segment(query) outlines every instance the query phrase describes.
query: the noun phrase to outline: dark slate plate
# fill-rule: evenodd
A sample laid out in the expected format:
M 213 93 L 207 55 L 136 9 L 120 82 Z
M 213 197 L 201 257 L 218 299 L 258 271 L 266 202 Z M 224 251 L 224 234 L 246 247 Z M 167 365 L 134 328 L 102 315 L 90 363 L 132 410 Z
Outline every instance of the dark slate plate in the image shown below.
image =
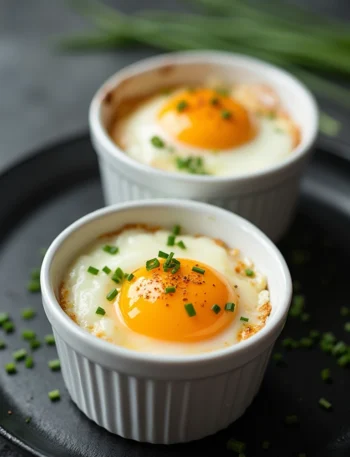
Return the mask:
M 245 415 L 228 429 L 206 439 L 188 444 L 165 447 L 136 443 L 112 435 L 88 420 L 70 401 L 59 372 L 53 373 L 47 367 L 47 361 L 56 357 L 55 348 L 43 345 L 34 352 L 35 368 L 29 371 L 19 362 L 17 374 L 9 377 L 1 367 L 11 359 L 11 352 L 27 345 L 21 338 L 21 330 L 28 328 L 35 330 L 41 340 L 50 329 L 41 306 L 40 294 L 29 294 L 25 286 L 31 268 L 41 264 L 40 248 L 47 246 L 62 229 L 79 217 L 103 205 L 96 160 L 87 135 L 50 148 L 15 166 L 0 177 L 0 193 L 2 200 L 0 211 L 0 288 L 1 294 L 0 311 L 9 311 L 16 325 L 16 332 L 5 336 L 0 329 L 0 337 L 5 339 L 8 347 L 0 352 L 0 433 L 36 456 L 65 457 L 197 457 L 222 456 L 231 454 L 226 450 L 226 439 L 233 437 L 248 442 L 247 457 L 293 457 L 304 451 L 308 457 L 350 457 L 350 370 L 339 367 L 335 358 L 320 351 L 317 345 L 311 349 L 297 349 L 285 355 L 287 366 L 277 366 L 272 360 L 259 394 Z M 301 282 L 301 292 L 306 298 L 306 311 L 312 316 L 309 324 L 290 318 L 280 339 L 290 336 L 297 338 L 305 336 L 314 328 L 335 333 L 337 337 L 350 343 L 350 335 L 344 331 L 344 324 L 350 317 L 342 317 L 339 311 L 341 306 L 350 306 L 349 276 L 350 192 L 350 163 L 319 150 L 311 164 L 303 184 L 298 214 L 292 227 L 280 246 L 290 266 L 294 278 Z M 31 321 L 22 321 L 19 310 L 28 306 L 35 308 L 38 315 Z M 320 372 L 325 366 L 331 369 L 334 382 L 328 385 L 321 381 Z M 46 393 L 55 388 L 61 389 L 62 400 L 54 404 L 49 401 Z M 317 404 L 320 397 L 328 398 L 333 404 L 333 412 L 323 411 Z M 284 416 L 297 414 L 300 424 L 289 428 L 283 424 Z M 269 451 L 262 450 L 261 443 L 265 439 L 272 443 Z M 284 352 L 279 343 L 275 350 Z M 30 424 L 24 420 L 31 416 Z

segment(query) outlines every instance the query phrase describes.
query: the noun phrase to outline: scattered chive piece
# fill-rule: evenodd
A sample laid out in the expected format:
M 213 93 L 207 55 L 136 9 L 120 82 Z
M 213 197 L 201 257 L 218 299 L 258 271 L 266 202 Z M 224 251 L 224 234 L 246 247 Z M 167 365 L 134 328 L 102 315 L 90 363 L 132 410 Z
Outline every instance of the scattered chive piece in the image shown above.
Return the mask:
M 322 340 L 330 343 L 334 343 L 336 342 L 336 338 L 334 334 L 331 332 L 327 332 L 322 334 Z
M 40 268 L 33 268 L 31 271 L 31 279 L 35 280 L 39 280 L 40 278 Z
M 283 362 L 283 355 L 280 353 L 275 353 L 272 355 L 272 359 L 277 363 L 275 364 L 282 364 Z
M 163 140 L 158 136 L 153 136 L 151 139 L 151 144 L 157 148 L 164 148 L 165 144 Z
M 129 282 L 132 281 L 133 277 L 134 279 L 134 274 L 130 273 L 127 277 L 127 279 Z
M 346 322 L 344 326 L 344 328 L 346 332 L 350 332 L 350 322 Z
M 167 246 L 174 246 L 175 244 L 175 235 L 169 235 L 167 241 Z
M 250 269 L 245 269 L 245 272 L 246 276 L 250 277 L 254 277 L 254 271 Z
M 21 311 L 21 317 L 26 320 L 32 319 L 36 314 L 35 310 L 31 308 L 26 308 Z
M 96 275 L 98 274 L 99 270 L 97 268 L 90 266 L 89 266 L 87 271 L 91 274 Z
M 311 330 L 309 334 L 310 337 L 314 339 L 318 339 L 320 336 L 320 332 L 316 330 Z
M 186 249 L 186 246 L 182 240 L 181 239 L 178 243 L 177 241 L 177 246 L 181 248 L 182 249 Z
M 53 371 L 57 371 L 60 370 L 61 367 L 59 359 L 53 359 L 55 360 L 50 360 L 48 363 L 49 368 Z
M 99 307 L 97 308 L 95 313 L 99 315 L 103 315 L 101 316 L 105 315 L 106 312 L 105 311 L 102 307 Z
M 41 345 L 40 341 L 33 339 L 35 340 L 31 340 L 29 344 L 31 349 L 33 350 L 38 349 Z
M 49 334 L 44 337 L 45 341 L 48 345 L 55 345 L 55 339 L 53 334 Z
M 180 234 L 181 230 L 181 226 L 179 225 L 175 225 L 172 230 L 172 234 L 176 236 Z
M 114 255 L 118 253 L 119 249 L 117 246 L 107 245 L 106 245 L 101 249 L 106 252 L 112 255 Z
M 60 400 L 60 392 L 57 388 L 56 390 L 51 390 L 53 391 L 48 392 L 48 396 L 51 401 L 56 401 Z
M 344 316 L 348 316 L 350 311 L 348 307 L 344 306 L 342 306 L 340 310 L 340 312 L 341 316 L 346 317 Z
M 289 337 L 282 340 L 281 344 L 284 348 L 289 349 L 294 349 L 295 347 L 295 343 L 296 341 Z M 299 344 L 296 345 L 299 346 Z
M 337 362 L 340 367 L 345 367 L 350 364 L 350 354 L 345 354 L 340 357 L 339 357 Z
M 225 304 L 225 310 L 228 311 L 233 312 L 235 308 L 235 304 L 233 302 L 229 302 Z
M 118 293 L 117 289 L 113 288 L 115 289 L 113 289 L 108 293 L 106 297 L 108 301 L 112 301 L 117 295 Z
M 166 260 L 164 264 L 165 265 L 167 266 L 170 265 L 173 260 L 174 252 L 170 252 L 170 254 L 168 255 Z
M 188 106 L 188 104 L 186 100 L 181 100 L 177 105 L 177 111 L 181 112 L 185 110 Z
M 192 271 L 197 272 L 195 273 L 203 274 L 205 273 L 205 269 L 204 269 L 194 266 L 193 268 L 192 266 Z
M 342 355 L 347 352 L 347 345 L 342 341 L 340 341 L 334 345 L 332 350 L 332 354 L 336 356 L 338 356 Z
M 155 258 L 148 260 L 146 263 L 146 269 L 149 271 L 153 269 L 158 268 L 160 265 L 160 263 L 158 259 L 156 258 Z
M 34 364 L 33 358 L 31 356 L 27 356 L 25 360 L 25 366 L 28 370 L 29 369 L 33 368 Z
M 319 344 L 321 350 L 326 353 L 331 353 L 334 345 L 334 343 L 329 341 L 323 340 L 321 340 Z
M 214 313 L 217 314 L 221 311 L 221 307 L 219 305 L 215 304 L 211 307 L 211 308 Z
M 222 110 L 221 115 L 222 118 L 225 119 L 230 119 L 232 117 L 232 113 L 230 111 L 226 110 Z
M 34 340 L 36 337 L 36 333 L 34 331 L 30 330 L 23 330 L 22 333 L 22 338 L 25 340 L 29 340 L 27 341 Z
M 104 266 L 102 270 L 103 272 L 107 274 L 107 275 L 111 273 L 112 270 L 107 266 Z
M 319 399 L 319 402 L 318 402 L 321 407 L 326 410 L 330 410 L 332 408 L 332 404 L 329 401 L 322 397 L 322 398 Z
M 124 278 L 124 273 L 123 271 L 119 266 L 115 271 L 111 279 L 115 282 L 118 283 L 120 283 Z
M 159 251 L 158 253 L 158 257 L 166 259 L 168 258 L 169 254 L 168 254 L 163 251 Z
M 219 99 L 217 97 L 213 97 L 210 101 L 211 104 L 214 105 L 214 106 L 219 104 Z
M 17 371 L 15 363 L 8 363 L 5 365 L 5 369 L 8 374 L 15 374 Z
M 30 280 L 27 285 L 27 290 L 30 292 L 35 293 L 40 291 L 41 289 L 40 285 L 40 281 L 36 279 L 37 280 Z
M 238 441 L 234 439 L 230 439 L 229 441 L 228 439 L 227 446 L 226 444 L 227 449 L 236 453 L 240 453 L 244 452 L 246 448 L 246 444 L 244 442 Z
M 25 420 L 25 421 L 27 424 L 31 422 L 31 417 L 27 417 Z
M 192 303 L 187 303 L 189 304 L 185 304 L 184 307 L 189 317 L 192 317 L 196 315 L 196 312 L 194 307 Z
M 293 317 L 297 317 L 301 316 L 302 313 L 305 305 L 305 297 L 302 295 L 294 295 L 291 307 L 289 312 L 289 316 Z
M 27 355 L 27 351 L 23 348 L 18 350 L 12 353 L 13 357 L 16 361 L 20 361 L 25 359 Z
M 2 350 L 6 348 L 6 343 L 2 340 L 0 340 L 0 350 Z
M 124 274 L 124 278 L 127 279 L 129 275 L 126 271 Z
M 300 317 L 300 318 L 302 322 L 306 322 L 310 321 L 310 314 L 308 313 L 302 313 Z
M 313 342 L 314 343 L 312 339 L 307 337 L 305 337 L 300 339 L 300 346 L 305 348 L 309 348 L 313 346 Z
M 262 449 L 267 450 L 268 450 L 270 446 L 270 442 L 266 440 L 262 442 Z
M 166 294 L 170 293 L 174 293 L 176 291 L 176 287 L 167 287 L 165 288 L 165 292 Z
M 9 317 L 8 313 L 4 312 L 1 312 L 0 315 L 0 326 L 2 326 L 5 322 L 9 321 Z
M 326 368 L 321 370 L 321 379 L 325 382 L 330 382 L 331 380 L 331 373 L 329 368 Z
M 3 328 L 6 333 L 11 333 L 15 330 L 15 326 L 14 326 L 13 322 L 9 321 L 7 321 L 2 324 L 2 326 Z
M 289 415 L 285 417 L 284 422 L 287 425 L 295 425 L 299 423 L 299 420 L 297 415 Z
M 240 321 L 248 322 L 249 320 L 249 318 L 242 316 L 240 317 Z
M 175 265 L 171 271 L 172 274 L 178 273 L 177 272 L 180 268 L 180 263 L 179 263 Z

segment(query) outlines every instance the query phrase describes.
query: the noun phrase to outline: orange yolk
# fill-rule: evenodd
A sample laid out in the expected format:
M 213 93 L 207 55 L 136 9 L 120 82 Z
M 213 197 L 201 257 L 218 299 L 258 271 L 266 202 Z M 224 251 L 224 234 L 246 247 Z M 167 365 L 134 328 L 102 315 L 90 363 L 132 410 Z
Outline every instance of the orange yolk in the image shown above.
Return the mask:
M 177 273 L 165 272 L 161 263 L 160 267 L 148 271 L 144 266 L 134 272 L 134 277 L 131 282 L 125 281 L 121 290 L 119 302 L 119 308 L 126 324 L 132 331 L 154 338 L 168 341 L 185 342 L 200 341 L 214 336 L 219 333 L 232 322 L 236 313 L 238 302 L 237 294 L 224 277 L 214 269 L 208 266 L 189 259 L 177 259 L 182 263 Z M 192 304 L 196 312 L 196 316 L 190 317 L 185 307 L 188 302 Z M 224 305 L 229 302 L 235 303 L 235 312 L 226 311 Z M 191 270 L 195 265 L 205 270 L 204 274 L 197 273 Z M 217 314 L 211 309 L 215 303 L 222 308 Z M 176 287 L 176 291 L 172 293 L 164 292 L 167 287 Z
M 176 138 L 180 141 L 194 147 L 215 150 L 223 150 L 239 146 L 253 139 L 256 134 L 256 129 L 251 120 L 248 111 L 239 103 L 228 96 L 219 95 L 214 89 L 200 88 L 202 89 L 184 90 L 170 98 L 167 103 L 163 106 L 158 115 L 159 122 L 163 129 L 171 136 Z

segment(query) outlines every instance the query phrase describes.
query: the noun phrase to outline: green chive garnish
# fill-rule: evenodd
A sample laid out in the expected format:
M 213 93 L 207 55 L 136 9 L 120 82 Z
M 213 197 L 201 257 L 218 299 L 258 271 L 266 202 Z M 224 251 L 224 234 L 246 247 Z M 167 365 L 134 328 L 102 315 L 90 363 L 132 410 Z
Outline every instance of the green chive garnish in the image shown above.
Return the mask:
M 40 291 L 41 289 L 40 285 L 40 281 L 36 279 L 37 280 L 30 280 L 27 285 L 27 290 L 30 292 L 35 293 Z
M 22 337 L 24 340 L 28 340 L 28 341 L 32 340 L 36 338 L 36 333 L 34 331 L 30 330 L 23 330 L 22 333 Z
M 283 355 L 280 353 L 275 353 L 272 355 L 272 359 L 277 363 L 275 364 L 282 364 L 283 360 Z
M 113 289 L 108 293 L 106 297 L 108 301 L 112 301 L 117 295 L 118 293 L 117 289 L 113 288 L 115 289 Z
M 267 450 L 270 448 L 270 442 L 268 441 L 263 441 L 262 444 L 262 449 Z
M 31 308 L 26 308 L 21 311 L 21 315 L 23 319 L 28 320 L 33 318 L 36 314 L 35 310 Z
M 40 341 L 36 340 L 30 340 L 29 344 L 31 349 L 34 350 L 38 349 L 41 345 Z
M 302 322 L 306 322 L 310 321 L 310 314 L 308 313 L 302 313 L 300 317 L 300 318 Z
M 16 361 L 20 361 L 25 359 L 27 355 L 27 351 L 23 348 L 18 350 L 12 353 L 13 357 Z
M 219 305 L 215 304 L 211 307 L 211 308 L 214 313 L 217 314 L 221 311 L 221 307 Z
M 350 354 L 348 353 L 349 354 L 345 354 L 338 358 L 337 363 L 340 367 L 345 367 L 349 365 L 350 363 Z
M 177 236 L 178 235 L 180 234 L 181 230 L 181 226 L 179 225 L 175 225 L 172 230 L 173 235 Z
M 229 450 L 239 454 L 240 453 L 244 452 L 246 448 L 246 444 L 244 442 L 238 441 L 234 439 L 229 439 L 226 446 L 227 448 L 227 450 Z
M 127 279 L 129 282 L 132 281 L 133 277 L 134 279 L 134 274 L 130 273 L 127 277 Z
M 249 320 L 249 318 L 242 316 L 240 317 L 240 321 L 248 322 Z
M 307 337 L 305 337 L 300 339 L 300 346 L 305 348 L 309 348 L 313 346 L 313 342 L 314 343 L 312 339 Z
M 331 343 L 335 343 L 336 342 L 336 338 L 334 334 L 331 332 L 325 332 L 327 333 L 323 333 L 322 338 L 323 341 Z
M 165 292 L 166 294 L 170 293 L 174 293 L 176 291 L 176 287 L 167 287 L 165 288 Z
M 196 266 L 194 266 L 193 268 L 192 266 L 192 271 L 194 271 L 195 272 L 203 275 L 205 273 L 205 269 L 200 268 Z
M 177 241 L 177 246 L 181 248 L 182 249 L 186 249 L 186 246 L 182 240 L 178 242 Z
M 52 402 L 60 400 L 60 392 L 57 388 L 56 390 L 51 390 L 53 391 L 48 392 L 48 396 L 49 398 Z
M 175 244 L 175 235 L 169 235 L 167 241 L 167 246 L 174 246 Z
M 228 89 L 223 87 L 216 88 L 215 91 L 220 95 L 224 97 L 227 97 L 229 94 L 230 93 Z
M 287 425 L 295 425 L 299 423 L 299 420 L 297 415 L 289 415 L 285 417 L 284 422 Z
M 0 350 L 2 350 L 6 348 L 6 343 L 2 340 L 0 340 Z
M 233 312 L 235 308 L 235 304 L 233 302 L 229 302 L 225 304 L 225 310 L 228 311 Z
M 124 278 L 124 273 L 123 271 L 119 266 L 115 271 L 111 279 L 115 282 L 118 283 L 120 283 Z
M 321 340 L 319 344 L 321 350 L 326 353 L 331 353 L 334 346 L 334 343 L 329 341 L 323 340 Z
M 168 254 L 163 251 L 159 251 L 158 253 L 158 257 L 166 259 L 168 258 L 169 254 Z
M 8 363 L 5 365 L 5 369 L 8 374 L 15 374 L 17 371 L 15 363 Z
M 49 368 L 53 371 L 59 371 L 61 367 L 59 359 L 53 359 L 55 360 L 50 360 L 48 363 Z
M 153 136 L 151 139 L 151 144 L 157 148 L 164 148 L 165 144 L 163 140 L 158 136 Z
M 332 404 L 329 401 L 322 397 L 323 398 L 320 398 L 318 402 L 321 407 L 326 410 L 330 410 L 332 408 Z
M 254 277 L 254 275 L 255 275 L 253 270 L 249 269 L 245 269 L 245 272 L 246 276 L 250 277 Z
M 214 106 L 219 104 L 219 99 L 217 97 L 213 97 L 210 101 L 211 104 L 214 105 Z
M 25 367 L 29 369 L 33 368 L 34 366 L 34 362 L 32 357 L 31 356 L 27 356 L 29 357 L 26 357 L 25 362 Z
M 177 110 L 180 112 L 184 111 L 188 106 L 188 104 L 186 100 L 181 100 L 177 105 Z
M 107 274 L 107 275 L 111 273 L 112 270 L 107 266 L 104 266 L 102 270 L 103 272 Z
M 321 379 L 325 382 L 330 382 L 331 378 L 331 373 L 329 368 L 324 368 L 326 369 L 321 370 Z
M 119 249 L 117 246 L 110 245 L 106 245 L 101 249 L 106 252 L 112 255 L 114 255 L 118 253 Z
M 192 303 L 187 303 L 189 304 L 185 304 L 184 307 L 189 317 L 192 317 L 196 315 L 196 312 L 194 307 Z
M 284 348 L 289 349 L 293 349 L 294 347 L 294 341 L 293 339 L 288 337 L 288 338 L 283 339 L 281 343 Z
M 106 312 L 105 311 L 102 307 L 99 307 L 97 308 L 95 313 L 99 315 L 103 315 L 101 316 L 105 315 Z
M 340 312 L 341 316 L 345 317 L 348 316 L 350 311 L 348 307 L 344 306 L 342 306 L 340 310 Z
M 350 322 L 346 322 L 344 326 L 344 330 L 347 332 L 350 332 Z
M 25 421 L 27 424 L 31 422 L 31 417 L 27 417 L 25 420 Z
M 51 345 L 55 345 L 55 339 L 53 334 L 49 334 L 44 337 L 46 344 Z
M 309 336 L 314 339 L 319 339 L 320 337 L 320 332 L 316 330 L 311 330 Z
M 156 258 L 155 258 L 148 260 L 146 263 L 146 269 L 149 271 L 153 269 L 158 268 L 160 265 L 160 263 L 158 259 Z
M 9 321 L 9 317 L 8 313 L 4 312 L 1 312 L 0 315 L 0 325 L 1 327 L 4 323 Z
M 230 111 L 226 110 L 222 110 L 221 115 L 222 118 L 225 119 L 230 119 L 232 117 L 232 113 Z
M 15 330 L 15 326 L 14 326 L 13 322 L 9 321 L 7 321 L 2 324 L 2 327 L 6 333 L 11 333 Z
M 180 268 L 180 263 L 176 264 L 172 269 L 171 272 L 172 274 L 176 274 L 177 272 Z
M 87 271 L 91 274 L 93 275 L 97 275 L 99 271 L 98 269 L 92 266 L 89 266 Z
M 40 279 L 40 268 L 33 268 L 31 271 L 31 279 L 36 280 Z
M 298 317 L 302 315 L 303 309 L 305 305 L 305 297 L 302 295 L 295 295 L 293 298 L 292 304 L 290 309 L 289 314 L 292 317 Z
M 332 354 L 336 356 L 338 356 L 342 355 L 347 352 L 348 348 L 346 344 L 342 341 L 339 341 L 339 342 L 335 344 L 332 350 Z

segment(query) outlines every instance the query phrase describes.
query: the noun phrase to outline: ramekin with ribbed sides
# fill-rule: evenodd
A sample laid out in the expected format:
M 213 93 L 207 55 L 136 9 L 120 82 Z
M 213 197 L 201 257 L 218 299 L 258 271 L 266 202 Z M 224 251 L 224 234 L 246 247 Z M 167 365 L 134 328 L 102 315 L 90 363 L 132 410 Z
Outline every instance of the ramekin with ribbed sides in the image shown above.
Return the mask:
M 85 216 L 67 228 L 53 241 L 44 259 L 41 272 L 41 283 L 44 308 L 53 329 L 65 384 L 74 402 L 91 419 L 104 428 L 123 437 L 145 442 L 169 444 L 199 439 L 223 429 L 242 415 L 253 400 L 259 389 L 273 346 L 285 323 L 292 293 L 291 279 L 286 263 L 275 245 L 258 229 L 243 218 L 223 209 L 203 203 L 183 200 L 158 199 L 126 203 L 107 207 Z M 123 227 L 135 226 L 157 226 L 170 231 L 173 226 L 181 226 L 181 233 L 206 237 L 203 241 L 220 240 L 217 249 L 225 245 L 229 248 L 238 248 L 244 258 L 251 259 L 252 267 L 266 276 L 269 298 L 269 315 L 257 332 L 235 344 L 189 353 L 147 350 L 128 347 L 99 337 L 76 323 L 62 308 L 60 298 L 63 283 L 73 263 L 96 243 L 102 235 L 120 232 Z M 97 280 L 110 281 L 111 269 L 96 270 L 89 268 L 94 289 L 101 287 Z M 108 253 L 112 262 L 129 253 L 109 246 L 103 247 L 95 257 L 95 262 Z M 223 313 L 232 314 L 232 303 L 225 309 L 211 304 L 207 312 L 212 318 Z M 99 300 L 92 306 L 98 315 L 103 307 L 109 315 L 113 312 L 112 306 Z M 197 319 L 187 305 L 180 303 L 181 319 Z M 129 271 L 125 281 L 137 280 L 138 273 Z M 129 238 L 128 249 L 132 252 L 135 238 Z M 191 238 L 178 236 L 183 246 Z M 197 316 L 201 317 L 201 309 L 196 302 Z M 180 274 L 187 261 L 181 260 Z M 107 300 L 116 296 L 113 292 L 108 294 Z M 163 250 L 169 252 L 172 248 L 166 245 Z M 80 265 L 75 271 L 87 270 Z M 220 265 L 214 265 L 214 271 L 220 270 Z M 246 275 L 253 276 L 252 272 L 247 270 Z M 241 293 L 239 285 L 235 295 Z M 85 295 L 86 304 L 91 299 Z M 161 232 L 156 240 L 162 240 Z M 76 290 L 80 287 L 77 279 Z M 181 256 L 186 258 L 186 250 Z
M 306 87 L 290 74 L 265 62 L 247 56 L 215 51 L 189 51 L 168 54 L 150 58 L 131 65 L 119 71 L 102 85 L 94 97 L 90 107 L 89 120 L 92 142 L 98 156 L 105 202 L 108 205 L 120 202 L 152 198 L 184 198 L 210 203 L 230 210 L 248 219 L 260 228 L 274 241 L 280 239 L 290 224 L 296 205 L 300 181 L 314 144 L 318 128 L 318 110 L 314 99 Z M 220 166 L 220 175 L 192 174 L 201 170 L 203 159 L 200 155 L 201 148 L 188 148 L 200 156 L 178 157 L 178 171 L 173 165 L 167 170 L 139 161 L 134 158 L 143 154 L 143 160 L 156 154 L 159 167 L 164 166 L 164 151 L 171 152 L 177 149 L 172 147 L 157 149 L 164 144 L 168 145 L 167 138 L 157 134 L 160 129 L 181 138 L 180 145 L 189 142 L 196 145 L 211 144 L 211 153 L 206 155 L 204 160 Z M 129 123 L 119 146 L 114 139 L 113 127 L 116 117 L 133 108 L 135 102 L 156 93 L 159 97 L 141 106 L 136 117 L 140 127 L 135 130 L 133 123 Z M 234 100 L 222 98 L 222 92 L 213 98 L 210 94 L 213 89 L 222 87 L 235 88 Z M 263 109 L 254 113 L 258 126 L 250 125 L 246 108 L 254 107 L 256 100 L 263 105 Z M 298 127 L 295 131 L 295 148 L 288 153 L 289 142 L 283 132 L 294 124 Z M 280 106 L 281 119 L 269 120 L 266 109 L 276 103 Z M 239 146 L 231 151 L 215 151 L 214 145 L 227 145 L 235 143 Z M 198 98 L 195 93 L 188 93 L 186 97 L 182 97 L 186 87 L 191 90 L 203 86 L 212 88 L 202 90 Z M 160 94 L 166 99 L 169 88 L 175 88 L 175 94 L 167 104 L 158 101 Z M 130 141 L 135 137 L 136 142 L 127 154 L 121 143 Z M 267 88 L 265 93 L 250 93 L 249 87 Z M 196 104 L 192 117 L 185 114 Z M 152 124 L 152 116 L 158 116 L 157 122 Z M 200 104 L 205 99 L 209 108 Z M 179 121 L 174 125 L 171 121 L 175 118 Z M 228 171 L 229 166 L 234 173 L 230 175 Z

